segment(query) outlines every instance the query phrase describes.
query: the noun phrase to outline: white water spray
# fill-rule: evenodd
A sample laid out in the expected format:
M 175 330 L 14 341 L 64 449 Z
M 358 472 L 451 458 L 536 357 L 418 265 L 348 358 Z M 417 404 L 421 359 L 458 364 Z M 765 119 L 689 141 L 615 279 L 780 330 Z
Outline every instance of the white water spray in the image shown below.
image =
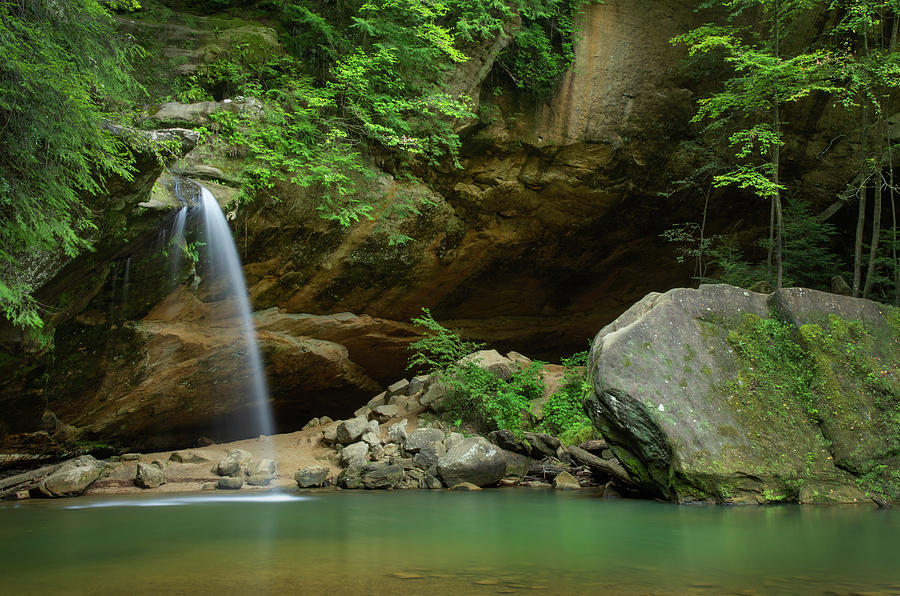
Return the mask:
M 244 361 L 250 376 L 250 390 L 252 394 L 252 404 L 253 426 L 259 434 L 268 436 L 274 434 L 274 424 L 270 406 L 268 390 L 256 337 L 247 290 L 239 256 L 228 223 L 215 198 L 208 189 L 200 185 L 200 197 L 206 233 L 206 253 L 210 260 L 210 269 L 215 277 L 224 281 L 226 285 L 226 298 L 234 301 L 240 321 L 241 340 L 244 344 L 242 352 Z

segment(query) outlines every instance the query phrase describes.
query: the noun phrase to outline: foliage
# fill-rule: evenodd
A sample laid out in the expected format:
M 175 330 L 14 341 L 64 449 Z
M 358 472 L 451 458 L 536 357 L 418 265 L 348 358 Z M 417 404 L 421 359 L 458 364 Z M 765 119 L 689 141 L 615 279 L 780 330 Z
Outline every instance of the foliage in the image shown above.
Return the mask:
M 810 212 L 808 204 L 803 201 L 788 199 L 784 205 L 783 283 L 816 289 L 829 290 L 831 278 L 842 270 L 842 262 L 828 246 L 837 231 L 835 225 L 822 221 Z M 661 235 L 666 241 L 677 244 L 676 261 L 681 263 L 691 258 L 705 258 L 704 269 L 710 265 L 716 272 L 716 277 L 696 276 L 700 282 L 719 282 L 747 288 L 761 280 L 774 285 L 776 281 L 773 274 L 767 270 L 765 263 L 753 263 L 746 259 L 735 234 L 704 236 L 699 235 L 699 225 L 691 222 L 674 225 Z M 765 249 L 771 246 L 766 238 L 758 244 Z
M 593 390 L 585 375 L 585 369 L 589 352 L 583 351 L 561 360 L 565 370 L 562 388 L 549 397 L 542 407 L 542 427 L 548 433 L 558 437 L 567 445 L 578 444 L 591 438 L 594 434 L 593 424 L 584 412 L 583 399 Z
M 436 382 L 443 383 L 451 388 L 448 400 L 442 407 L 448 418 L 482 430 L 506 429 L 518 434 L 528 428 L 531 410 L 530 401 L 542 397 L 544 386 L 541 374 L 542 363 L 536 362 L 515 372 L 509 379 L 503 380 L 481 367 L 470 355 L 484 346 L 461 339 L 458 333 L 446 329 L 433 319 L 428 309 L 423 309 L 423 314 L 411 320 L 426 329 L 426 337 L 410 345 L 412 355 L 409 361 L 409 368 L 427 371 L 436 377 Z
M 96 226 L 82 199 L 102 191 L 104 179 L 111 175 L 130 176 L 130 156 L 122 139 L 114 134 L 107 125 L 137 88 L 129 73 L 130 49 L 119 40 L 106 3 L 94 0 L 0 2 L 0 220 L 0 310 L 14 324 L 36 328 L 42 325 L 38 304 L 31 294 L 25 257 L 33 258 L 35 267 L 43 266 L 41 254 L 49 258 L 59 253 L 71 256 L 90 248 L 89 238 Z

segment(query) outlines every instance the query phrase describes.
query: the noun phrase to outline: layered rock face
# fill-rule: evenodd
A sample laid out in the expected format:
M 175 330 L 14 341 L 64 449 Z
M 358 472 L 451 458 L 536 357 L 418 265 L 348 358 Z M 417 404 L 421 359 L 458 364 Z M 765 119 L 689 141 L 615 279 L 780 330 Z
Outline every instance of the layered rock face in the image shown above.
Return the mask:
M 630 474 L 651 493 L 676 501 L 764 502 L 786 500 L 821 502 L 864 499 L 860 487 L 896 493 L 896 478 L 900 470 L 900 429 L 895 416 L 900 403 L 900 317 L 897 310 L 874 302 L 795 288 L 764 295 L 725 285 L 703 285 L 698 290 L 680 289 L 650 294 L 597 334 L 591 351 L 590 370 L 595 394 L 584 401 L 587 412 Z

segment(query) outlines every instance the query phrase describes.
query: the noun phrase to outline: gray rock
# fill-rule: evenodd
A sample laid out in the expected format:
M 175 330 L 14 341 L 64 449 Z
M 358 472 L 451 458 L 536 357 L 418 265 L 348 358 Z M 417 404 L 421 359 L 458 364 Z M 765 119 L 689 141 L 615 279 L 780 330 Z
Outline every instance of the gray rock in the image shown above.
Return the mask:
M 865 375 L 858 376 L 821 348 L 821 333 L 849 337 L 831 326 L 835 318 L 860 322 L 866 336 L 857 346 L 882 361 L 898 359 L 896 331 L 887 319 L 887 308 L 875 302 L 800 288 L 781 289 L 768 296 L 725 285 L 701 285 L 699 289 L 675 289 L 662 294 L 649 294 L 598 333 L 592 345 L 588 374 L 593 381 L 593 393 L 584 400 L 587 413 L 631 476 L 648 494 L 675 501 L 721 501 L 733 494 L 774 494 L 797 498 L 797 478 L 804 478 L 806 484 L 830 483 L 855 488 L 857 480 L 845 470 L 871 469 L 875 465 L 896 466 L 896 442 L 880 430 L 879 398 L 866 386 Z M 774 317 L 782 324 L 795 327 L 793 339 L 801 350 L 816 357 L 793 364 L 810 367 L 817 378 L 835 379 L 840 389 L 813 398 L 819 414 L 810 417 L 802 400 L 773 398 L 769 390 L 761 392 L 767 377 L 757 377 L 763 385 L 752 386 L 746 381 L 758 368 L 731 338 Z M 822 450 L 823 438 L 829 446 L 828 452 Z
M 138 453 L 127 453 L 120 456 L 120 460 L 124 462 L 125 461 L 138 461 L 142 455 Z
M 300 488 L 321 487 L 324 483 L 328 474 L 328 468 L 321 466 L 315 466 L 298 470 L 295 474 L 294 478 Z
M 369 420 L 366 426 L 366 432 L 371 432 L 377 434 L 380 432 L 380 423 L 376 420 Z
M 474 364 L 479 367 L 490 372 L 495 376 L 503 380 L 509 379 L 520 369 L 513 361 L 501 355 L 495 350 L 482 350 L 469 355 L 460 360 L 458 364 Z
M 277 473 L 276 463 L 274 460 L 267 458 L 263 458 L 253 469 L 253 474 L 267 474 L 273 478 Z
M 320 425 L 325 426 L 332 424 L 334 421 L 329 417 L 327 416 L 323 416 L 319 418 L 320 424 Z
M 402 466 L 395 464 L 384 465 L 382 464 L 371 464 L 364 469 L 361 475 L 361 479 L 364 486 L 369 489 L 382 489 L 395 487 L 404 478 L 404 470 Z
M 403 489 L 418 489 L 426 487 L 426 475 L 424 471 L 417 469 L 405 470 L 403 479 L 397 484 L 396 488 Z
M 341 450 L 340 457 L 341 464 L 344 466 L 355 466 L 360 467 L 364 465 L 367 460 L 369 449 L 369 445 L 362 441 L 360 441 L 346 446 Z
M 361 475 L 363 469 L 362 466 L 358 466 L 352 465 L 342 470 L 338 476 L 337 481 L 338 486 L 347 489 L 358 489 L 363 488 L 363 485 Z
M 538 453 L 543 454 L 544 456 L 557 457 L 557 451 L 562 444 L 559 439 L 545 433 L 539 433 L 525 432 L 524 439 L 531 447 L 531 457 L 538 457 Z
M 528 473 L 531 466 L 532 461 L 528 456 L 510 451 L 503 450 L 503 454 L 506 461 L 506 469 L 504 473 L 504 477 L 512 477 L 518 480 L 525 477 Z
M 553 480 L 553 487 L 559 490 L 575 490 L 582 489 L 576 478 L 569 473 L 564 471 L 559 473 Z
M 526 367 L 532 364 L 532 360 L 525 356 L 520 353 L 513 351 L 511 351 L 505 356 L 510 360 L 521 367 Z
M 161 467 L 152 464 L 138 463 L 134 481 L 136 486 L 143 488 L 155 488 L 166 483 L 166 476 L 165 472 Z
M 398 405 L 383 405 L 375 408 L 369 415 L 369 417 L 380 422 L 385 422 L 392 418 L 401 414 L 404 410 Z
M 532 446 L 526 441 L 518 438 L 509 430 L 502 429 L 491 432 L 488 437 L 491 442 L 505 450 L 511 451 L 525 455 L 530 456 L 532 452 Z
M 244 480 L 242 476 L 233 477 L 231 476 L 225 476 L 219 478 L 216 483 L 216 488 L 227 490 L 235 490 L 239 489 L 243 486 Z
M 375 445 L 370 447 L 370 457 L 373 461 L 377 461 L 382 460 L 386 458 L 385 453 L 385 448 L 381 445 Z
M 507 462 L 502 450 L 480 437 L 472 437 L 464 439 L 450 448 L 446 454 L 439 458 L 437 469 L 444 483 L 448 486 L 453 486 L 462 482 L 469 482 L 478 486 L 490 486 L 496 484 L 503 476 L 506 470 Z
M 408 423 L 408 419 L 404 419 L 399 422 L 390 426 L 388 430 L 388 436 L 391 441 L 398 444 L 402 444 L 407 438 L 407 434 L 406 430 Z
M 417 467 L 422 470 L 427 470 L 437 465 L 438 459 L 446 453 L 447 449 L 441 442 L 435 442 L 421 448 L 412 459 Z
M 336 438 L 338 443 L 347 444 L 357 441 L 359 438 L 367 429 L 368 420 L 364 417 L 357 417 L 352 419 L 341 422 L 337 427 Z
M 234 448 L 227 451 L 224 459 L 219 462 L 216 469 L 216 473 L 221 476 L 242 477 L 249 476 L 253 462 L 252 455 L 248 452 L 241 449 Z
M 447 399 L 452 393 L 452 387 L 447 383 L 438 381 L 430 383 L 427 389 L 419 399 L 421 405 L 426 406 L 435 411 L 440 411 Z
M 99 478 L 102 465 L 103 464 L 91 456 L 82 456 L 66 462 L 56 471 L 43 480 L 39 485 L 40 492 L 50 497 L 73 496 L 81 494 L 87 487 Z
M 408 395 L 413 395 L 422 392 L 426 387 L 430 379 L 430 375 L 421 375 L 412 378 L 409 382 L 409 385 L 407 391 Z
M 409 453 L 416 453 L 423 447 L 432 443 L 441 442 L 444 438 L 444 433 L 440 430 L 432 428 L 419 428 L 409 434 L 406 440 L 403 444 L 403 448 Z
M 399 445 L 393 443 L 389 443 L 384 446 L 383 451 L 383 456 L 388 457 L 397 456 L 399 453 Z
M 386 392 L 382 392 L 376 396 L 371 399 L 367 404 L 368 407 L 373 410 L 380 406 L 387 404 L 387 396 Z
M 403 379 L 391 385 L 387 389 L 386 396 L 389 400 L 392 396 L 401 395 L 405 395 L 409 387 L 409 380 Z
M 210 461 L 205 455 L 204 453 L 195 451 L 176 451 L 170 455 L 169 460 L 178 463 L 192 464 L 197 463 L 204 463 Z
M 215 490 L 217 487 L 217 482 L 206 482 L 201 485 L 201 491 L 206 491 Z
M 337 424 L 332 423 L 325 428 L 322 432 L 321 442 L 326 445 L 332 445 L 337 443 Z
M 370 431 L 366 431 L 361 437 L 362 441 L 373 447 L 382 445 L 382 441 L 377 434 Z
M 317 416 L 316 417 L 307 422 L 303 427 L 302 430 L 308 430 L 313 429 L 321 425 L 320 420 Z
M 442 489 L 444 486 L 441 480 L 435 475 L 426 473 L 426 476 L 423 488 L 429 489 L 431 490 Z
M 354 417 L 363 417 L 368 418 L 369 414 L 370 414 L 371 410 L 367 405 L 365 405 L 354 411 Z
M 247 479 L 247 484 L 253 486 L 266 486 L 273 480 L 273 476 L 271 474 L 263 473 L 252 473 Z

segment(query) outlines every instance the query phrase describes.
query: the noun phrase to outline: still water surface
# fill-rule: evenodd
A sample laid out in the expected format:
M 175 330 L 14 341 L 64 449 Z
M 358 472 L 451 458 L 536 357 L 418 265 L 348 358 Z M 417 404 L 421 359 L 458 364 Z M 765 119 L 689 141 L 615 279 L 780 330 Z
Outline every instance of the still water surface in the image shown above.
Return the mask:
M 846 594 L 857 592 L 900 594 L 900 513 L 863 506 L 811 507 L 690 507 L 640 501 L 599 499 L 586 492 L 564 493 L 516 489 L 465 493 L 444 491 L 346 492 L 250 497 L 239 494 L 115 497 L 0 503 L 0 593 L 7 594 L 496 594 Z

